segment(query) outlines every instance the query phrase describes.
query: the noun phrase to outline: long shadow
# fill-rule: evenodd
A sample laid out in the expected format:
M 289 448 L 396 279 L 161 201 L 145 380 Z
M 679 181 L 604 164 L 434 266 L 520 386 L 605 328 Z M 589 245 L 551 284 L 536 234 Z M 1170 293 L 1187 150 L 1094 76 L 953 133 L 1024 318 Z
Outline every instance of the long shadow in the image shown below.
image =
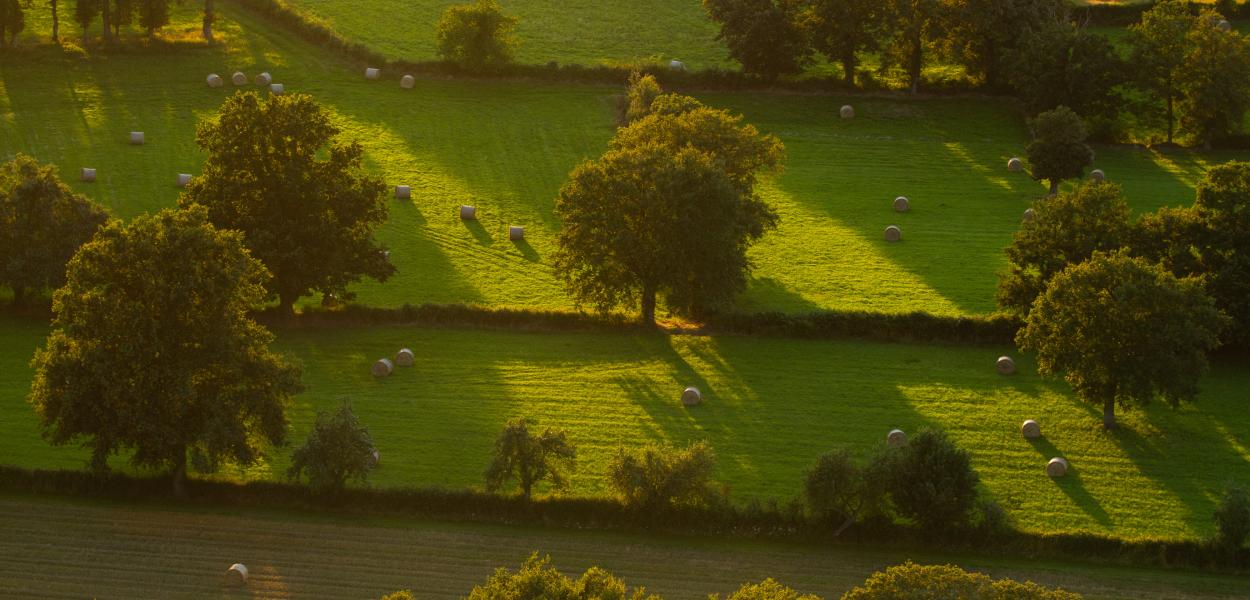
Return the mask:
M 1111 517 L 1102 506 L 1085 488 L 1080 477 L 1080 467 L 1071 464 L 1071 460 L 1076 460 L 1070 458 L 1070 466 L 1065 476 L 1060 478 L 1051 478 L 1052 482 L 1078 507 L 1087 515 L 1104 527 L 1110 528 L 1113 524 Z M 1041 455 L 1038 464 L 1044 464 L 1052 458 L 1059 457 L 1067 457 L 1047 439 L 1043 438 L 1029 440 L 1030 445 Z
M 480 222 L 476 220 L 467 220 L 461 219 L 462 223 L 466 230 L 470 232 L 480 245 L 489 246 L 493 243 L 493 239 Z

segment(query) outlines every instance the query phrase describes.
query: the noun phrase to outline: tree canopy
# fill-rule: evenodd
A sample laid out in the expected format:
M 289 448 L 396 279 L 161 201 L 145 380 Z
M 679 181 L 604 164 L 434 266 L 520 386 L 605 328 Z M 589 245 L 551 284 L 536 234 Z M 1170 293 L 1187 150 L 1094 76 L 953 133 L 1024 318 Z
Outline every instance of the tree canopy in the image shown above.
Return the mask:
M 1084 169 L 1093 163 L 1094 153 L 1086 141 L 1088 136 L 1084 121 L 1073 111 L 1064 106 L 1060 106 L 1042 113 L 1032 120 L 1033 138 L 1026 150 L 1032 169 L 1032 177 L 1036 180 L 1048 180 L 1051 194 L 1057 193 L 1062 180 L 1082 177 Z
M 377 465 L 374 455 L 375 449 L 368 428 L 362 425 L 348 402 L 344 402 L 335 412 L 318 411 L 316 419 L 305 443 L 293 452 L 288 473 L 289 478 L 297 479 L 306 474 L 311 488 L 320 492 L 336 493 L 344 489 L 349 480 L 366 481 L 369 472 Z
M 712 20 L 720 24 L 718 39 L 723 40 L 728 47 L 730 55 L 742 65 L 745 72 L 761 76 L 771 80 L 780 75 L 798 73 L 810 52 L 810 47 L 799 24 L 799 15 L 803 8 L 805 0 L 703 0 L 703 5 Z
M 436 28 L 436 43 L 441 57 L 469 72 L 487 72 L 496 70 L 511 61 L 513 49 L 518 43 L 513 34 L 517 21 L 515 17 L 504 15 L 496 0 L 478 0 L 447 7 L 442 14 Z
M 879 30 L 882 26 L 883 4 L 880 0 L 808 0 L 806 9 L 800 14 L 800 22 L 813 48 L 830 60 L 842 64 L 844 81 L 848 84 L 854 84 L 860 53 L 876 50 L 880 47 Z
M 620 448 L 609 466 L 609 485 L 629 507 L 647 510 L 656 510 L 681 506 L 698 506 L 710 504 L 715 498 L 711 485 L 716 462 L 715 456 L 710 446 L 703 442 L 698 442 L 681 449 L 665 445 L 650 444 L 635 450 Z
M 1059 589 L 1045 588 L 1031 582 L 1020 583 L 1009 579 L 994 580 L 984 574 L 969 572 L 952 565 L 920 565 L 910 562 L 874 573 L 863 585 L 853 589 L 842 596 L 842 600 L 906 600 L 922 598 L 956 598 L 963 600 L 1080 600 L 1083 596 Z
M 1242 131 L 1245 115 L 1250 106 L 1250 44 L 1245 37 L 1235 31 L 1224 31 L 1213 25 L 1220 19 L 1219 14 L 1206 10 L 1198 18 L 1199 26 L 1191 27 L 1187 41 L 1189 51 L 1176 83 L 1181 111 L 1180 124 L 1194 142 L 1209 147 L 1214 140 Z
M 1127 81 L 1125 64 L 1108 38 L 1066 21 L 1057 21 L 1037 30 L 1023 33 L 1016 48 L 1009 53 L 1009 81 L 1031 114 L 1035 114 L 1065 106 L 1086 119 L 1096 121 L 1099 129 L 1110 127 L 1117 121 L 1123 102 L 1118 88 Z
M 564 431 L 550 428 L 538 434 L 532 433 L 529 428 L 532 423 L 525 419 L 513 419 L 508 422 L 496 440 L 493 460 L 486 472 L 487 491 L 495 491 L 514 478 L 520 487 L 524 498 L 530 500 L 534 485 L 546 480 L 556 489 L 567 488 L 566 472 L 574 467 L 576 456 L 575 448 L 570 444 Z
M 539 558 L 535 551 L 515 573 L 503 567 L 496 570 L 483 585 L 475 586 L 466 600 L 660 600 L 658 596 L 648 595 L 644 589 L 638 588 L 630 592 L 623 581 L 605 570 L 597 567 L 592 567 L 576 580 L 571 579 L 558 571 L 551 563 L 550 557 Z
M 1161 101 L 1163 117 L 1166 123 L 1166 142 L 1173 142 L 1175 131 L 1175 103 L 1179 93 L 1178 85 L 1182 78 L 1191 50 L 1191 31 L 1197 24 L 1197 19 L 1189 10 L 1188 3 L 1183 0 L 1163 0 L 1144 12 L 1140 22 L 1129 27 L 1129 40 L 1132 50 L 1130 61 L 1135 67 L 1136 79 L 1139 86 L 1153 94 Z

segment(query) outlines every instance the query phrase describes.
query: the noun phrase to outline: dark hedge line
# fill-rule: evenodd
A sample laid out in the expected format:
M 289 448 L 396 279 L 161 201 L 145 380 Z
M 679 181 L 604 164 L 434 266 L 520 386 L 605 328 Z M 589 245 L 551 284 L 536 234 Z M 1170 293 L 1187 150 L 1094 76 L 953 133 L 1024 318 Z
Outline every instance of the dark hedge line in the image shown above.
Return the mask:
M 1151 8 L 1152 3 L 1126 5 L 1100 4 L 1077 8 L 1073 11 L 1079 22 L 1087 22 L 1094 25 L 1113 26 L 1125 26 L 1138 22 L 1142 14 Z M 1243 19 L 1250 18 L 1250 4 L 1235 4 L 1230 7 L 1217 7 L 1223 12 L 1223 16 L 1230 19 Z M 1191 0 L 1190 4 L 1192 11 L 1197 12 L 1203 8 L 1209 8 L 1214 7 L 1208 2 L 1195 2 Z
M 810 520 L 796 501 L 737 506 L 726 504 L 711 508 L 643 512 L 631 510 L 611 499 L 546 498 L 530 501 L 467 490 L 419 489 L 350 489 L 334 497 L 317 496 L 303 485 L 267 482 L 240 484 L 194 480 L 188 481 L 188 498 L 174 498 L 168 477 L 95 476 L 81 471 L 32 470 L 0 465 L 0 493 L 67 496 L 142 503 L 156 507 L 246 507 L 344 515 L 432 518 L 456 521 L 552 526 L 564 528 L 763 538 L 822 544 L 865 545 L 959 552 L 979 552 L 1028 558 L 1077 559 L 1091 562 L 1146 567 L 1180 568 L 1242 573 L 1250 567 L 1250 548 L 1231 551 L 1198 541 L 1126 541 L 1099 535 L 1066 534 L 1040 535 L 1009 531 L 989 531 L 975 528 L 931 534 L 882 520 L 860 523 L 837 538 L 832 538 L 833 524 Z

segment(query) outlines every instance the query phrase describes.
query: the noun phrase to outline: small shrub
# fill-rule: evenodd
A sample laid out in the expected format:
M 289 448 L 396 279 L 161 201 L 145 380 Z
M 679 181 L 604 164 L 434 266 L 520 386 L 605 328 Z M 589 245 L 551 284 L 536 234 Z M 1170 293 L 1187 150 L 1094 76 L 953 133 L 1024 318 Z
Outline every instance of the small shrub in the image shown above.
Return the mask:
M 698 442 L 679 450 L 667 445 L 650 444 L 636 451 L 618 450 L 609 467 L 609 480 L 611 488 L 618 494 L 627 507 L 652 510 L 682 506 L 705 506 L 713 503 L 712 479 L 716 461 L 712 449 L 704 442 Z
M 563 489 L 567 487 L 566 471 L 573 468 L 576 455 L 575 449 L 568 441 L 564 431 L 548 428 L 540 434 L 532 434 L 529 429 L 530 422 L 524 419 L 514 419 L 507 423 L 495 442 L 494 459 L 486 473 L 487 490 L 492 492 L 499 489 L 507 481 L 515 479 L 521 488 L 524 499 L 530 499 L 533 485 L 546 479 L 555 489 Z
M 303 473 L 307 475 L 310 487 L 319 492 L 335 493 L 342 490 L 349 479 L 366 480 L 368 472 L 375 467 L 373 442 L 367 428 L 361 424 L 348 403 L 344 403 L 335 413 L 319 412 L 314 425 L 304 445 L 294 451 L 288 475 L 291 479 L 299 479 Z
M 444 11 L 437 26 L 436 37 L 440 55 L 444 60 L 454 63 L 468 72 L 493 72 L 512 61 L 512 48 L 517 44 L 512 34 L 518 19 L 503 14 L 496 0 L 477 0 L 476 2 L 451 6 Z
M 963 600 L 1080 600 L 1083 596 L 1062 590 L 1045 588 L 1031 582 L 1022 583 L 1007 579 L 995 581 L 982 573 L 971 573 L 952 565 L 934 566 L 919 565 L 909 561 L 902 565 L 894 566 L 873 574 L 862 586 L 853 589 L 842 596 L 842 600 L 913 600 L 947 598 Z
M 1217 531 L 1215 539 L 1218 544 L 1227 548 L 1237 549 L 1241 548 L 1250 532 L 1250 498 L 1244 488 L 1230 483 L 1225 488 L 1224 493 L 1214 513 L 1214 519 L 1217 527 Z
M 978 475 L 972 470 L 969 453 L 957 447 L 944 432 L 926 429 L 914 437 L 906 447 L 898 451 L 887 467 L 890 495 L 899 513 L 917 522 L 923 530 L 934 532 L 967 526 L 977 495 Z

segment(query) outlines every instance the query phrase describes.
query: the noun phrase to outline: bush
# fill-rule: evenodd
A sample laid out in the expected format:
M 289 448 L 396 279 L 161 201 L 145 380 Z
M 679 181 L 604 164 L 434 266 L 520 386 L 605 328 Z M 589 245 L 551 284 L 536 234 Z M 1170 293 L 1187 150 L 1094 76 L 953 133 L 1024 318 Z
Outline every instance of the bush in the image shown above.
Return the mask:
M 484 585 L 474 587 L 466 600 L 627 600 L 661 600 L 656 596 L 647 596 L 644 589 L 636 589 L 630 595 L 623 581 L 601 568 L 591 567 L 576 581 L 560 573 L 551 563 L 550 557 L 539 558 L 535 551 L 515 574 L 504 568 L 497 569 Z
M 745 584 L 725 600 L 820 600 L 816 595 L 801 595 L 796 591 L 770 578 L 758 584 Z M 719 596 L 709 596 L 709 600 L 719 600 Z
M 512 35 L 517 19 L 504 15 L 495 0 L 477 0 L 477 2 L 451 6 L 444 11 L 437 26 L 436 37 L 440 56 L 445 60 L 452 63 L 469 72 L 492 72 L 511 62 L 513 48 L 517 43 Z
M 380 600 L 417 600 L 410 590 L 403 590 L 401 591 L 397 591 L 383 596 Z
M 348 403 L 344 403 L 335 413 L 319 412 L 312 430 L 303 446 L 295 450 L 287 476 L 296 480 L 303 474 L 307 474 L 310 487 L 317 491 L 334 493 L 342 490 L 349 479 L 366 480 L 368 474 L 376 465 L 373 442 L 367 428 L 361 425 Z
M 711 486 L 716 461 L 712 449 L 704 442 L 698 442 L 681 449 L 652 443 L 636 451 L 620 449 L 609 465 L 609 484 L 628 508 L 649 510 L 711 505 L 715 498 Z
M 970 573 L 952 565 L 934 566 L 918 565 L 909 561 L 902 565 L 894 566 L 873 574 L 862 586 L 853 589 L 842 596 L 842 600 L 909 600 L 936 599 L 983 600 L 1079 600 L 1083 596 L 1062 590 L 1045 588 L 1031 582 L 1020 583 L 1009 579 L 995 580 L 981 573 Z
M 925 429 L 912 439 L 907 446 L 896 453 L 885 464 L 891 497 L 898 512 L 903 516 L 914 520 L 925 531 L 934 532 L 960 528 L 967 525 L 977 498 L 978 475 L 972 470 L 968 452 L 957 447 L 944 432 Z
M 808 472 L 804 484 L 804 497 L 813 516 L 821 521 L 838 523 L 834 535 L 838 536 L 857 521 L 878 511 L 885 492 L 885 464 L 880 455 L 863 468 L 856 464 L 850 452 L 844 449 L 823 454 Z
M 526 500 L 530 499 L 533 485 L 546 479 L 556 489 L 567 488 L 567 479 L 564 474 L 566 470 L 573 468 L 576 455 L 574 447 L 570 444 L 564 431 L 549 428 L 537 435 L 530 433 L 529 428 L 530 422 L 524 419 L 515 419 L 508 422 L 496 441 L 493 461 L 486 473 L 487 491 L 497 491 L 503 484 L 512 479 L 517 481 Z
M 1244 488 L 1230 483 L 1226 485 L 1224 493 L 1214 513 L 1214 518 L 1217 528 L 1215 540 L 1218 545 L 1228 548 L 1235 549 L 1241 548 L 1250 532 L 1250 498 Z

